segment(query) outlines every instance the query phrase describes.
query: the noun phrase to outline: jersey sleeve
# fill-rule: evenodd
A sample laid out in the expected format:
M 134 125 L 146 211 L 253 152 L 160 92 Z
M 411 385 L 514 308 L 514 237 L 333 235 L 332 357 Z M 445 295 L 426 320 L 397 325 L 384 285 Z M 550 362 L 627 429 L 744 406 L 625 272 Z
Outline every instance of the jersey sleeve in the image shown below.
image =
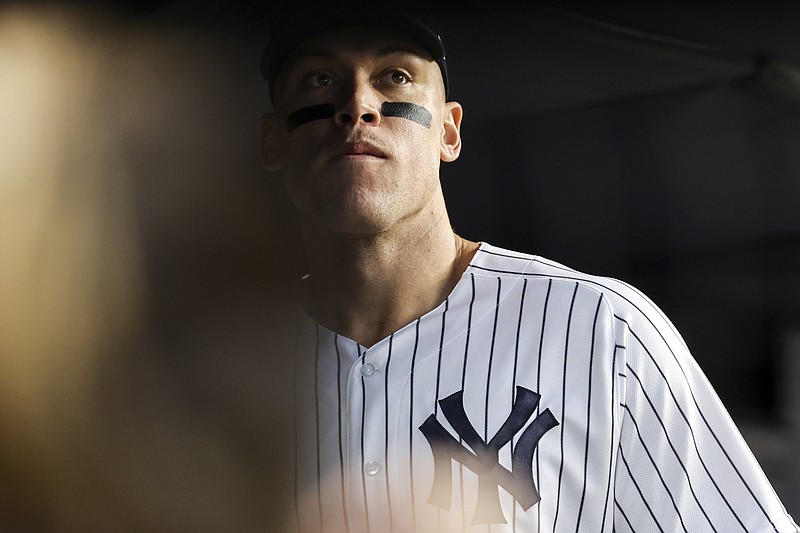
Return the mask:
M 675 328 L 657 307 L 639 292 L 623 285 L 617 293 L 615 315 L 619 331 L 617 335 L 625 354 L 625 364 L 621 371 L 624 387 L 620 405 L 623 421 L 616 461 L 616 477 L 614 493 L 614 531 L 717 532 L 796 532 L 800 531 L 784 508 L 731 418 Z

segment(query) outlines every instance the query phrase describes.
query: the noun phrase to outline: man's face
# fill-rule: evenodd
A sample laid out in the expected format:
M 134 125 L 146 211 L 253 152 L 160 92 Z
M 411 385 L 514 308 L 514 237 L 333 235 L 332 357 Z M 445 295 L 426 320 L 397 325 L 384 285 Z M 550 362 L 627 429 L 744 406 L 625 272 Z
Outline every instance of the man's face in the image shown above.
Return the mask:
M 276 80 L 275 114 L 265 118 L 263 148 L 268 166 L 282 169 L 287 190 L 292 200 L 307 220 L 336 232 L 359 234 L 378 233 L 389 229 L 399 222 L 424 214 L 439 191 L 439 166 L 441 160 L 452 161 L 459 155 L 461 107 L 457 104 L 445 102 L 442 78 L 438 65 L 411 39 L 393 31 L 362 28 L 350 28 L 325 33 L 305 43 Z M 387 110 L 394 102 L 412 103 L 420 114 L 430 113 L 430 123 L 408 116 L 392 116 Z M 327 103 L 328 113 L 309 120 L 286 120 L 294 112 Z

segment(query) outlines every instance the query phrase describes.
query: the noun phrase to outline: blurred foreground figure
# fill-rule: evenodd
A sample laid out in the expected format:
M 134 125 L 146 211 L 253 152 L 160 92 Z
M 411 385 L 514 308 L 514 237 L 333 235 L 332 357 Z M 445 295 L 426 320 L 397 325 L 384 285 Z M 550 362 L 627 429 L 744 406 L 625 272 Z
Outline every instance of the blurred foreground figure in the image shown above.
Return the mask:
M 798 531 L 675 328 L 651 301 L 624 282 L 577 272 L 547 259 L 470 241 L 452 233 L 439 180 L 439 163 L 454 161 L 460 155 L 462 106 L 447 99 L 448 79 L 444 48 L 439 37 L 420 22 L 395 13 L 341 11 L 304 13 L 277 22 L 261 64 L 276 111 L 263 119 L 263 157 L 266 168 L 278 171 L 300 221 L 309 272 L 298 284 L 297 346 L 291 356 L 296 364 L 296 428 L 295 505 L 289 512 L 297 531 L 504 531 L 512 532 L 636 531 L 794 532 Z
M 172 27 L 125 24 L 114 17 L 55 9 L 28 9 L 0 8 L 0 332 L 0 527 L 3 531 L 58 532 L 201 532 L 278 530 L 284 474 L 281 392 L 281 361 L 269 361 L 272 314 L 264 303 L 269 297 L 268 229 L 257 185 L 257 129 L 253 107 L 234 108 L 229 95 L 242 89 L 225 54 L 244 55 Z M 249 145 L 230 131 L 247 132 L 253 137 Z

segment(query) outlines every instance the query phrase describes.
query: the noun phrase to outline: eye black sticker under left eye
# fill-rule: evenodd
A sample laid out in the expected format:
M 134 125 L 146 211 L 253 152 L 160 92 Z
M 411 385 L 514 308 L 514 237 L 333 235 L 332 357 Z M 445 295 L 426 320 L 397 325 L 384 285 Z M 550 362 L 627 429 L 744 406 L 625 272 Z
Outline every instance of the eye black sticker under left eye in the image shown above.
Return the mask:
M 310 106 L 298 109 L 287 116 L 286 121 L 287 132 L 290 133 L 300 126 L 310 121 L 329 118 L 334 116 L 335 112 L 335 106 L 331 103 L 324 103 Z
M 415 122 L 427 128 L 431 128 L 432 114 L 425 108 L 419 105 L 409 102 L 384 102 L 381 107 L 381 114 L 386 117 L 398 117 L 407 119 Z

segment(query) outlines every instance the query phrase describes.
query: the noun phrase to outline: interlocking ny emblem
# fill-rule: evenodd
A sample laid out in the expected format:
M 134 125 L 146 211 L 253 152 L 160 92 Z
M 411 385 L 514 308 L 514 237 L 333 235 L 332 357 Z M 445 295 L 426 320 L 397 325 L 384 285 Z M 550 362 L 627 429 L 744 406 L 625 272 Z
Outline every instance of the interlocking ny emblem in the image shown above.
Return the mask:
M 533 479 L 532 464 L 534 451 L 540 439 L 546 432 L 559 424 L 548 408 L 541 412 L 523 432 L 512 451 L 512 471 L 499 464 L 499 452 L 525 424 L 534 412 L 539 403 L 540 395 L 518 385 L 516 396 L 510 414 L 493 438 L 487 443 L 480 437 L 467 418 L 463 404 L 463 390 L 440 400 L 439 405 L 446 418 L 471 450 L 459 442 L 439 423 L 434 414 L 430 415 L 420 427 L 431 447 L 434 459 L 434 478 L 429 503 L 444 509 L 450 509 L 452 497 L 452 460 L 458 461 L 478 475 L 478 501 L 472 524 L 507 523 L 500 504 L 499 491 L 500 485 L 513 496 L 525 511 L 541 500 Z

